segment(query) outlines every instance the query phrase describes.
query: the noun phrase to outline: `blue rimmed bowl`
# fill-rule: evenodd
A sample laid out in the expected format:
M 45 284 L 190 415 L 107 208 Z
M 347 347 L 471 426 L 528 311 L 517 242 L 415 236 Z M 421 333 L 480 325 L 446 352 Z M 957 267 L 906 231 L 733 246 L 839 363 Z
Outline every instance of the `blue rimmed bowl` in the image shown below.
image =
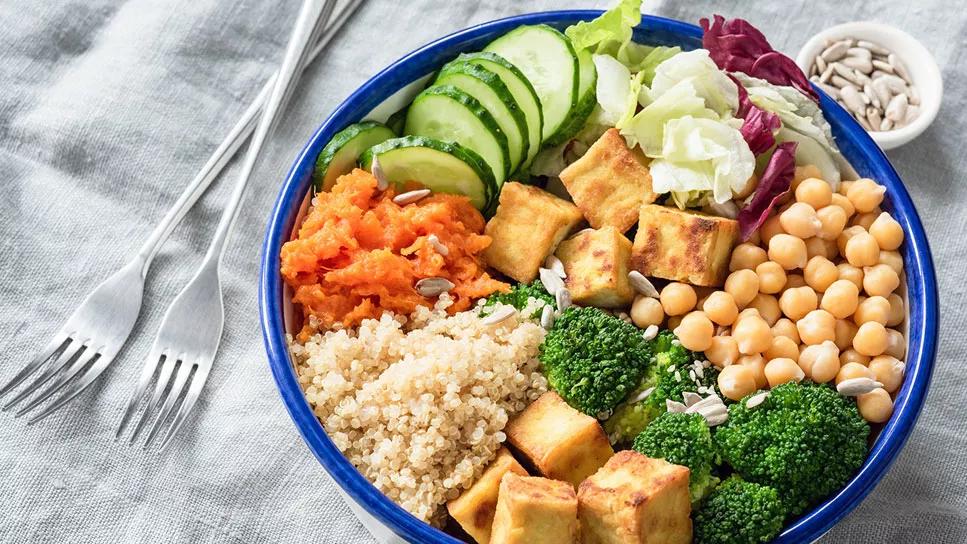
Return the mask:
M 315 159 L 330 137 L 349 124 L 365 119 L 383 120 L 412 98 L 431 73 L 460 53 L 479 50 L 496 37 L 520 25 L 544 23 L 561 29 L 582 20 L 590 20 L 601 14 L 598 10 L 540 12 L 490 22 L 452 34 L 414 51 L 374 76 L 335 109 L 301 151 L 284 182 L 268 222 L 261 265 L 259 301 L 264 340 L 273 375 L 284 403 L 309 448 L 364 518 L 376 520 L 394 535 L 414 543 L 459 543 L 457 539 L 418 520 L 380 493 L 340 453 L 317 420 L 298 383 L 288 351 L 285 334 L 293 327 L 291 298 L 279 275 L 280 248 L 292 233 L 304 210 Z M 938 326 L 938 304 L 934 265 L 923 228 L 906 188 L 884 154 L 856 121 L 825 94 L 820 103 L 842 151 L 857 173 L 888 186 L 886 208 L 901 223 L 907 236 L 903 247 L 908 303 L 906 377 L 896 397 L 894 416 L 882 427 L 861 470 L 839 492 L 786 527 L 775 542 L 782 543 L 810 542 L 820 537 L 862 501 L 870 493 L 895 460 L 911 432 L 924 402 L 934 363 Z M 635 32 L 636 42 L 680 46 L 687 51 L 701 47 L 701 30 L 697 26 L 659 17 L 645 17 Z

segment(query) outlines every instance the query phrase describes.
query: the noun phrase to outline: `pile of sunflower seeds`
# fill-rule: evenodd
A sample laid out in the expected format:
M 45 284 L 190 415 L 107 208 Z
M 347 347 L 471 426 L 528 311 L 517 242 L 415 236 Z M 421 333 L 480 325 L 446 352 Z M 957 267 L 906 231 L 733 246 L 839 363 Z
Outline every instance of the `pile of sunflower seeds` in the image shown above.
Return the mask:
M 810 79 L 848 110 L 867 131 L 888 131 L 903 127 L 912 122 L 920 114 L 920 96 L 906 68 L 897 55 L 877 44 L 868 41 L 852 39 L 845 39 L 837 41 L 828 41 L 824 50 L 815 57 L 809 71 Z

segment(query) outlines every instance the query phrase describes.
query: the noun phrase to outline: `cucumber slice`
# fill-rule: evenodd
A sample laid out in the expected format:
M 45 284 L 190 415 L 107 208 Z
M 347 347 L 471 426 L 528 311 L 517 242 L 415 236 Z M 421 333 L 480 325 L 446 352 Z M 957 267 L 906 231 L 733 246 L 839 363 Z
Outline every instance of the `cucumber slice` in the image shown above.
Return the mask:
M 590 51 L 585 49 L 578 52 L 579 66 L 579 90 L 577 104 L 562 127 L 545 145 L 554 146 L 564 143 L 570 139 L 582 129 L 597 103 L 596 96 L 596 85 L 597 75 Z
M 452 85 L 466 92 L 478 100 L 491 114 L 507 137 L 510 157 L 510 168 L 511 172 L 520 165 L 529 147 L 527 127 L 525 117 L 513 95 L 497 75 L 479 65 L 454 61 L 444 66 L 434 84 Z
M 492 170 L 494 178 L 499 186 L 509 174 L 510 159 L 507 138 L 492 115 L 474 98 L 465 92 L 451 85 L 434 85 L 420 93 L 411 104 L 408 111 L 405 129 L 406 135 L 425 136 L 447 142 L 455 142 L 474 151 L 483 158 Z
M 313 185 L 315 192 L 327 191 L 332 187 L 338 177 L 349 172 L 356 166 L 358 157 L 367 149 L 377 144 L 396 136 L 392 130 L 380 123 L 372 121 L 366 121 L 350 125 L 333 136 L 318 156 L 313 174 Z
M 530 82 L 518 68 L 503 58 L 496 54 L 488 52 L 476 52 L 478 53 L 463 54 L 458 57 L 457 61 L 467 62 L 479 65 L 494 73 L 500 78 L 510 91 L 524 114 L 527 125 L 529 147 L 525 159 L 519 167 L 518 172 L 527 170 L 541 147 L 542 138 L 543 116 L 539 98 Z
M 465 195 L 478 210 L 484 210 L 497 194 L 497 187 L 489 166 L 478 154 L 460 145 L 420 136 L 406 136 L 385 141 L 365 151 L 361 158 L 362 169 L 371 170 L 373 157 L 378 156 L 380 166 L 390 181 L 399 184 L 409 181 L 415 181 L 436 192 Z
M 579 84 L 579 60 L 570 40 L 562 33 L 546 25 L 520 26 L 489 44 L 484 50 L 498 54 L 516 66 L 529 80 L 537 92 L 543 110 L 544 124 L 542 131 L 542 139 L 545 143 L 554 140 L 557 132 L 564 124 L 577 103 Z
M 404 129 L 408 106 L 406 106 L 392 114 L 388 117 L 385 124 L 389 128 L 397 134 L 402 134 Z

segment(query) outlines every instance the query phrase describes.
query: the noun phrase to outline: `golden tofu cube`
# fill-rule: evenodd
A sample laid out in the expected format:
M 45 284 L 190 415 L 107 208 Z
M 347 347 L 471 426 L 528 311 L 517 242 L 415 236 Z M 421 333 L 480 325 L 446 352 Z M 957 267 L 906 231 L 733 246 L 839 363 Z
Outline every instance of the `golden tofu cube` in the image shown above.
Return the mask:
M 638 228 L 634 241 L 630 266 L 644 275 L 688 283 L 701 286 L 722 286 L 727 275 L 730 256 L 739 234 L 738 222 L 732 219 L 658 205 L 648 204 L 641 207 Z
M 505 474 L 512 473 L 527 476 L 527 472 L 516 460 L 507 448 L 501 447 L 498 451 L 495 459 L 473 485 L 458 497 L 447 504 L 447 508 L 450 515 L 478 544 L 487 544 L 491 539 L 491 530 L 495 514 L 501 480 Z
M 618 453 L 601 469 L 582 483 L 578 489 L 579 513 L 583 544 L 690 544 L 692 540 L 692 527 L 690 518 L 689 469 L 658 459 L 652 459 L 630 449 Z
M 608 226 L 596 230 L 588 229 L 560 243 L 555 255 L 562 261 L 567 276 L 565 282 L 574 302 L 583 305 L 608 308 L 617 308 L 629 305 L 634 297 L 634 292 L 628 278 L 629 266 L 632 244 L 616 227 Z
M 630 149 L 617 129 L 612 128 L 606 131 L 588 150 L 582 157 L 564 169 L 560 174 L 561 179 L 575 203 L 593 227 L 613 226 L 623 233 L 630 229 L 638 219 L 638 211 L 641 206 L 655 201 L 658 195 L 653 192 L 648 160 L 639 148 Z
M 507 440 L 539 473 L 548 478 L 569 482 L 575 488 L 587 477 L 602 467 L 613 454 L 613 450 L 603 429 L 597 420 L 571 407 L 556 393 L 548 391 L 508 423 L 505 429 Z
M 527 477 L 507 472 L 500 482 L 496 514 L 494 519 L 491 544 L 574 544 L 577 540 L 579 531 L 577 517 L 578 501 L 573 487 L 564 482 L 537 477 Z
M 490 266 L 519 282 L 528 283 L 537 277 L 539 268 L 545 259 L 583 218 L 580 211 L 575 205 L 538 188 L 515 182 L 507 182 L 502 187 L 495 216 L 486 225 L 485 234 L 492 238 L 492 243 L 483 253 L 484 260 Z

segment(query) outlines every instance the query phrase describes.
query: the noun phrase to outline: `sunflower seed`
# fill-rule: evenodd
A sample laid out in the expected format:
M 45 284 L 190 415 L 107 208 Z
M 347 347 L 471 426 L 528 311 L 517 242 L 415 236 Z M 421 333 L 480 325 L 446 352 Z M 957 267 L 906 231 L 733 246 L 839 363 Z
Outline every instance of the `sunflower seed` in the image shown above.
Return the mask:
M 688 407 L 688 412 L 698 412 L 705 409 L 710 409 L 720 405 L 724 407 L 724 403 L 721 398 L 714 394 L 712 394 L 694 403 Z
M 910 85 L 911 82 L 908 71 L 902 61 L 894 54 L 890 54 L 888 57 L 888 63 L 893 66 L 894 72 L 898 75 Z
M 868 107 L 866 110 L 866 117 L 869 123 L 873 127 L 879 127 L 881 121 L 880 110 L 875 107 Z
M 856 88 L 849 86 L 841 89 L 841 96 L 848 109 L 858 114 L 863 115 L 865 112 L 865 105 L 860 97 L 860 95 Z
M 517 314 L 517 310 L 512 306 L 506 305 L 502 305 L 481 320 L 481 324 L 489 326 L 490 325 L 494 325 L 500 323 L 509 318 Z
M 866 84 L 863 88 L 864 95 L 868 97 L 875 108 L 881 108 L 882 106 L 875 92 L 872 87 L 872 84 Z
M 831 64 L 833 70 L 837 75 L 853 84 L 857 83 L 856 76 L 856 72 L 848 67 L 840 63 L 836 62 Z M 834 85 L 836 80 L 834 79 Z
M 642 334 L 643 340 L 649 341 L 655 338 L 659 331 L 658 327 L 653 324 L 648 326 Z
M 832 76 L 834 72 L 833 66 L 829 65 L 821 74 L 819 80 L 821 83 L 825 83 L 829 81 Z
M 420 189 L 416 190 L 405 192 L 395 196 L 392 200 L 395 203 L 402 206 L 416 202 L 428 196 L 433 192 L 429 189 Z
M 889 91 L 893 93 L 903 93 L 907 85 L 905 81 L 896 75 L 888 74 L 878 78 L 878 81 L 883 81 Z
M 666 399 L 666 411 L 671 412 L 685 412 L 687 408 L 684 404 L 676 401 L 672 401 L 671 399 Z
M 874 72 L 869 76 L 874 80 L 893 74 L 884 71 L 878 70 L 874 70 Z
M 440 255 L 445 256 L 449 255 L 449 248 L 440 241 L 438 237 L 434 234 L 430 234 L 427 239 L 430 244 Z
M 821 73 L 825 71 L 827 67 L 827 61 L 820 56 L 816 56 L 814 66 L 817 72 L 817 73 Z
M 684 403 L 686 407 L 690 407 L 703 399 L 701 396 L 693 392 L 687 391 L 683 393 L 683 397 Z
M 877 70 L 884 72 L 888 74 L 894 74 L 894 67 L 887 62 L 876 59 L 875 58 L 872 62 L 873 67 Z
M 864 129 L 871 132 L 877 130 L 873 126 L 869 124 L 869 123 L 865 117 L 861 115 L 856 115 L 855 118 Z
M 570 291 L 566 288 L 562 288 L 557 291 L 555 295 L 557 309 L 559 312 L 563 312 L 572 305 L 572 299 Z
M 695 367 L 695 372 L 699 379 L 704 379 L 704 367 L 701 365 L 699 365 Z
M 849 56 L 839 61 L 843 65 L 863 73 L 868 74 L 872 72 L 873 68 L 871 60 L 867 58 Z
M 642 274 L 638 270 L 633 270 L 628 273 L 628 280 L 632 287 L 639 293 L 650 298 L 659 298 L 659 293 L 652 283 Z
M 754 408 L 763 403 L 770 393 L 766 391 L 766 392 L 757 393 L 749 398 L 746 402 L 746 408 L 750 409 Z
M 546 258 L 544 263 L 544 267 L 550 270 L 556 274 L 562 279 L 566 279 L 567 276 L 562 261 L 553 254 Z
M 919 94 L 915 87 L 909 85 L 904 93 L 908 96 L 910 106 L 911 105 L 920 106 L 920 99 Z
M 545 305 L 542 310 L 540 322 L 542 327 L 546 330 L 550 330 L 553 326 L 555 320 L 553 307 L 550 305 Z
M 872 58 L 872 52 L 866 48 L 858 47 L 852 47 L 847 50 L 847 56 L 852 57 L 870 59 Z
M 856 396 L 868 393 L 879 388 L 883 387 L 883 384 L 870 378 L 860 377 L 845 380 L 836 385 L 836 389 L 841 395 L 848 396 Z
M 840 94 L 837 88 L 827 84 L 816 81 L 817 85 L 825 92 L 829 95 L 835 100 L 840 98 Z
M 880 126 L 880 131 L 888 131 L 893 129 L 894 127 L 894 123 L 892 120 L 888 119 L 883 119 Z
M 920 108 L 916 105 L 912 105 L 907 108 L 906 114 L 904 120 L 903 120 L 905 124 L 908 124 L 918 117 Z
M 726 423 L 728 419 L 728 413 L 726 413 L 713 416 L 705 418 L 708 426 L 713 427 Z
M 424 278 L 418 281 L 415 286 L 416 291 L 422 296 L 427 297 L 432 297 L 437 296 L 454 288 L 454 284 L 445 278 L 439 277 L 430 277 L 428 278 Z
M 888 55 L 889 51 L 882 47 L 872 42 L 863 40 L 859 40 L 856 44 L 857 46 L 868 50 L 875 54 L 882 55 Z
M 844 57 L 849 49 L 851 44 L 847 41 L 838 41 L 826 48 L 819 56 L 824 60 L 831 62 L 836 61 Z
M 380 165 L 378 156 L 374 155 L 371 165 L 371 172 L 377 181 L 377 190 L 383 191 L 387 189 L 389 185 L 388 179 Z
M 885 110 L 885 117 L 895 123 L 904 119 L 906 114 L 906 110 L 908 105 L 908 98 L 906 94 L 898 94 L 891 99 Z
M 877 79 L 874 79 L 870 86 L 882 106 L 888 104 L 892 96 L 889 84 L 882 77 Z
M 624 403 L 627 404 L 633 404 L 641 401 L 646 399 L 651 395 L 655 388 L 656 387 L 650 387 L 640 392 L 629 400 Z
M 559 291 L 565 288 L 565 284 L 560 275 L 549 269 L 543 267 L 539 269 L 539 278 L 546 291 L 553 296 L 556 296 Z
M 857 81 L 857 85 L 860 87 L 867 84 L 873 82 L 869 75 L 858 71 L 854 71 L 854 76 Z
M 842 93 L 842 89 L 848 87 L 854 87 L 856 84 L 841 77 L 837 75 L 833 75 L 830 81 L 834 86 L 840 89 L 840 96 Z

